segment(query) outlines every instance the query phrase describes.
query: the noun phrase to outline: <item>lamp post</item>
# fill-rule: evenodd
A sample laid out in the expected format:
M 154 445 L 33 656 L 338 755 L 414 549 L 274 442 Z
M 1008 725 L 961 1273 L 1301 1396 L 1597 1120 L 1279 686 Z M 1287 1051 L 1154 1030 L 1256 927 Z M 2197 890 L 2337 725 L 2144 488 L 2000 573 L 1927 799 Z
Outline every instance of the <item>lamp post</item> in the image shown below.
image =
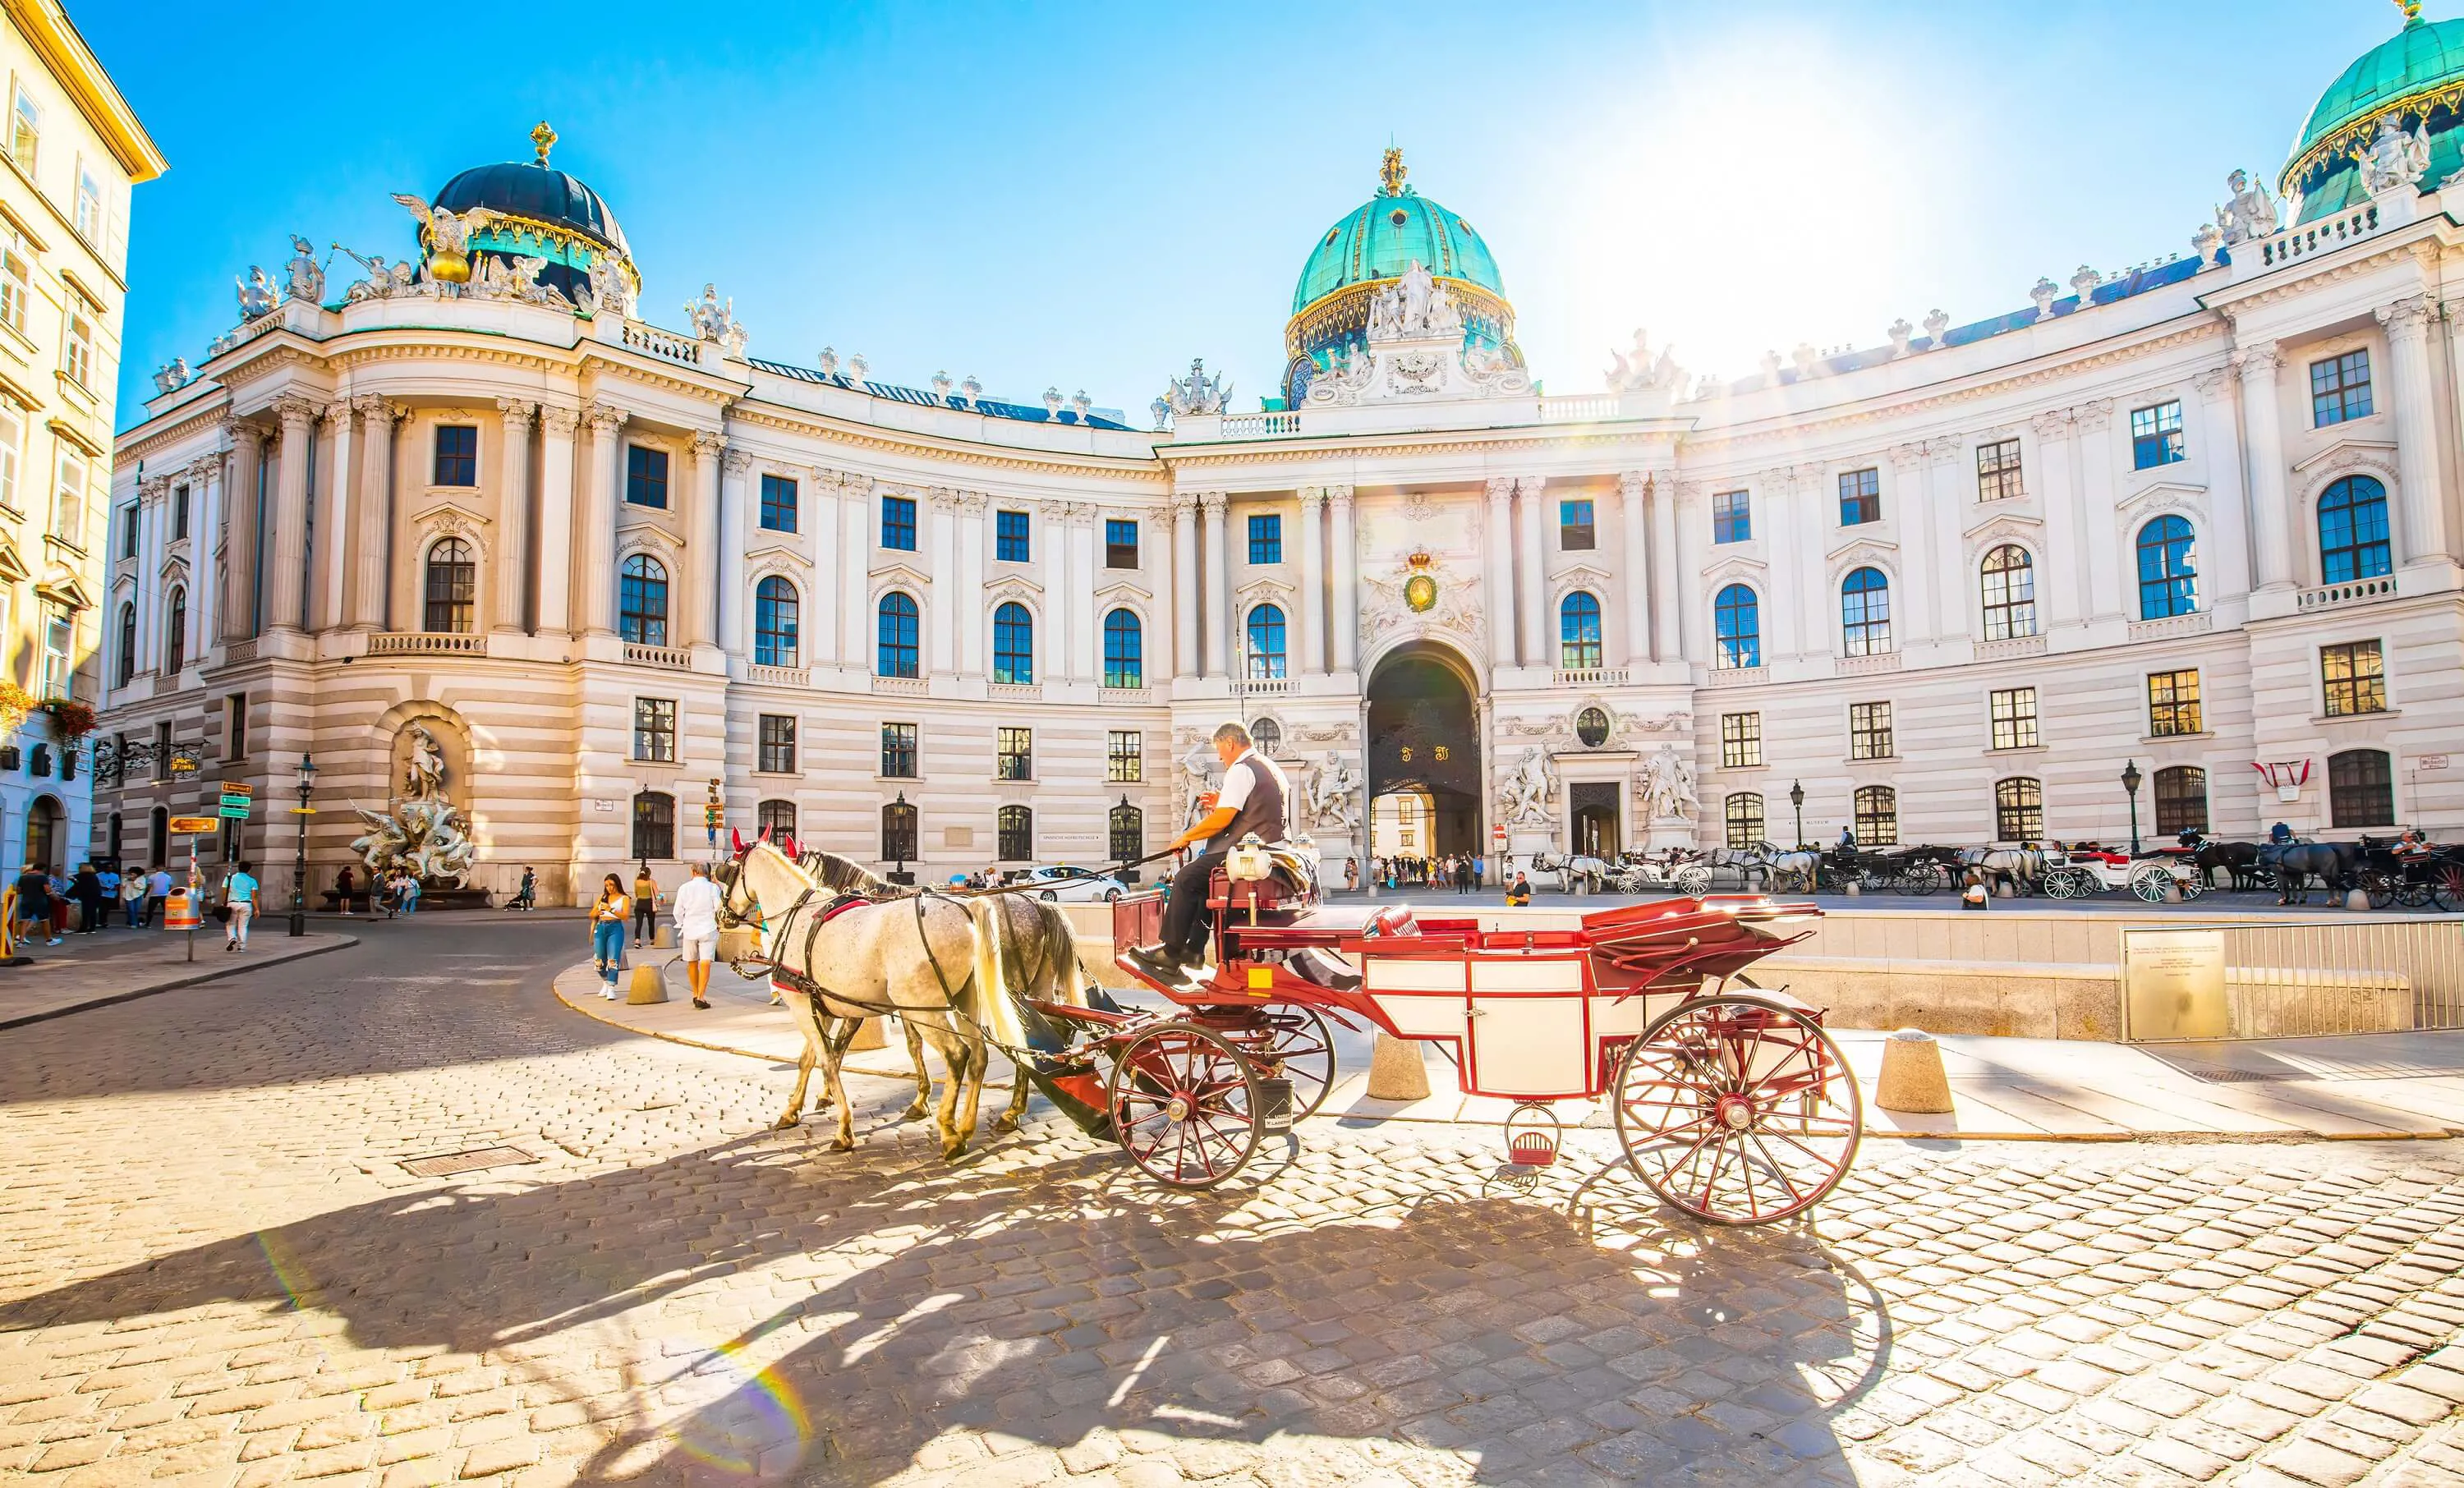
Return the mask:
M 1793 781 L 1789 795 L 1789 799 L 1794 811 L 1795 822 L 1795 845 L 1798 850 L 1804 850 L 1805 841 L 1802 825 L 1802 806 L 1805 797 L 1800 781 Z
M 305 908 L 307 865 L 306 843 L 316 766 L 310 755 L 303 753 L 297 769 L 298 837 L 295 867 L 295 882 L 288 935 L 297 937 L 305 935 Z
M 2143 778 L 2133 760 L 2126 760 L 2124 769 L 2120 778 L 2129 799 L 2131 842 L 2131 851 L 2134 857 L 2139 853 L 2141 844 L 2136 804 L 2136 799 Z
M 907 857 L 910 812 L 902 790 L 898 793 L 894 803 L 899 831 L 892 845 L 896 848 L 896 864 L 891 882 L 902 885 L 909 884 L 910 878 L 904 867 Z

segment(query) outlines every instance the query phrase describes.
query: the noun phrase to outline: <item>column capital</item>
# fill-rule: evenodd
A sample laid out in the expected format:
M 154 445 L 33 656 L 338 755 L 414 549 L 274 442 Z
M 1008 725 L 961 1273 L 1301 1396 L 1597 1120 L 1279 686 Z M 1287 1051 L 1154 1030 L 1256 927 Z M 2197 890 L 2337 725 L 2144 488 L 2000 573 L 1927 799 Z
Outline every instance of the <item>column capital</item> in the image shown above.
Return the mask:
M 354 412 L 347 399 L 338 399 L 321 406 L 319 410 L 319 419 L 330 428 L 347 424 Z
M 261 447 L 267 436 L 267 431 L 260 424 L 249 419 L 227 416 L 221 422 L 219 427 L 223 435 L 236 446 L 244 444 L 252 448 Z
M 2207 369 L 2193 375 L 2191 383 L 2203 398 L 2213 401 L 2229 398 L 2233 393 L 2238 375 L 2236 367 L 2230 361 L 2224 365 Z
M 2032 416 L 2028 421 L 2029 427 L 2040 441 L 2058 441 L 2069 437 L 2072 431 L 2072 415 L 2069 409 L 2050 409 Z
M 320 411 L 319 405 L 305 396 L 295 393 L 284 393 L 275 398 L 269 406 L 287 427 L 295 424 L 304 425 L 314 420 Z
M 193 481 L 211 479 L 219 475 L 222 465 L 222 458 L 216 454 L 209 454 L 193 460 L 174 473 Z
M 540 405 L 539 411 L 541 426 L 547 433 L 569 438 L 577 429 L 583 417 L 579 410 L 557 405 Z
M 2375 310 L 2373 314 L 2391 339 L 2416 339 L 2426 337 L 2430 322 L 2436 313 L 2435 303 L 2424 295 L 2408 297 Z
M 735 446 L 726 446 L 721 452 L 721 463 L 726 473 L 732 476 L 741 477 L 748 472 L 755 462 L 750 451 Z
M 513 398 L 498 398 L 496 404 L 503 425 L 509 430 L 517 427 L 527 428 L 539 410 L 539 405 L 530 401 Z
M 1196 492 L 1175 492 L 1170 498 L 1171 509 L 1177 518 L 1194 518 L 1199 507 L 1199 498 Z
M 1313 514 L 1323 509 L 1327 500 L 1327 492 L 1322 486 L 1302 486 L 1297 491 L 1298 501 L 1304 514 Z
M 1926 454 L 1924 443 L 1911 441 L 1894 446 L 1889 452 L 1889 458 L 1895 470 L 1905 472 L 1920 469 L 1925 462 Z
M 601 436 L 612 435 L 627 421 L 628 415 L 626 410 L 606 403 L 594 401 L 583 409 L 583 416 L 590 426 L 594 433 Z
M 1645 497 L 1654 486 L 1654 474 L 1638 469 L 1619 472 L 1617 480 L 1620 498 L 1629 501 L 1639 501 Z
M 1221 518 L 1228 508 L 1228 494 L 1221 490 L 1199 492 L 1199 503 L 1209 519 Z
M 381 395 L 362 394 L 351 399 L 352 410 L 370 424 L 390 423 L 404 417 L 407 411 Z
M 1925 448 L 1932 464 L 1946 466 L 1959 462 L 1967 451 L 1967 442 L 1958 436 L 1929 440 L 1925 443 Z
M 2237 348 L 2233 355 L 2233 363 L 2247 382 L 2273 382 L 2276 374 L 2285 364 L 2280 353 L 2279 343 L 2271 339 L 2256 342 Z
M 1511 500 L 1515 487 L 1515 478 L 1510 476 L 1492 476 L 1485 481 L 1485 496 L 1487 501 L 1494 504 L 1506 503 Z
M 938 513 L 949 513 L 958 509 L 960 493 L 952 488 L 934 487 L 924 493 L 929 509 Z
M 1524 475 L 1513 478 L 1518 494 L 1528 497 L 1537 497 L 1542 493 L 1547 477 L 1538 475 Z
M 2112 399 L 2091 400 L 2079 405 L 2072 410 L 2074 426 L 2083 433 L 2100 432 L 2110 426 L 2114 404 Z
M 727 441 L 719 431 L 708 429 L 695 429 L 692 435 L 692 448 L 698 458 L 707 459 L 718 454 L 728 448 Z
M 1337 512 L 1348 513 L 1353 508 L 1354 494 L 1353 486 L 1346 484 L 1332 484 L 1320 488 L 1331 507 Z

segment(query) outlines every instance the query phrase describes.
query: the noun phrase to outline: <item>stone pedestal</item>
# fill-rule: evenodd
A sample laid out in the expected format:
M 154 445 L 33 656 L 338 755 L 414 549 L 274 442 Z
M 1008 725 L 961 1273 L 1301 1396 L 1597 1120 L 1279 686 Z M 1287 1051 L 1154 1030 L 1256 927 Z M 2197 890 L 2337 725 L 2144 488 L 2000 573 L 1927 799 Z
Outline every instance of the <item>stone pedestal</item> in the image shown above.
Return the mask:
M 1930 1035 L 1915 1029 L 1902 1029 L 1884 1042 L 1883 1058 L 1874 1103 L 1882 1109 L 1910 1113 L 1950 1113 L 1954 1108 L 1939 1046 Z
M 1650 823 L 1645 843 L 1649 849 L 1690 848 L 1695 844 L 1695 831 L 1692 823 L 1682 820 L 1661 820 Z
M 670 1000 L 664 975 L 664 968 L 658 964 L 645 963 L 632 967 L 628 992 L 626 1000 L 628 1005 L 647 1005 L 664 1003 Z
M 888 1045 L 884 1029 L 885 1018 L 871 1017 L 861 1020 L 848 1046 L 849 1052 L 861 1052 L 885 1049 Z
M 1420 1045 L 1413 1040 L 1396 1039 L 1380 1031 L 1375 1035 L 1367 1092 L 1371 1099 L 1404 1102 L 1428 1098 L 1432 1093 Z

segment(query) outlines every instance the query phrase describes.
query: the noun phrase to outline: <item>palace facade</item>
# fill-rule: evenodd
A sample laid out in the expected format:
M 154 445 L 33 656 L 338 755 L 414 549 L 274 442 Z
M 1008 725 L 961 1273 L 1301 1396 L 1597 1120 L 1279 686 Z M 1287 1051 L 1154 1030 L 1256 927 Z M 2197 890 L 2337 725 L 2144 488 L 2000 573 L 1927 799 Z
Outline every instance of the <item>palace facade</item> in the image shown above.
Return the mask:
M 769 829 L 923 875 L 1153 852 L 1186 819 L 1217 721 L 1243 716 L 1291 771 L 1319 850 L 1339 866 L 1382 813 L 1422 851 L 1556 852 L 1808 839 L 1953 842 L 2213 832 L 2464 829 L 2464 22 L 2412 18 L 2321 98 L 2274 189 L 2236 174 L 2231 203 L 2163 262 L 2038 283 L 2022 309 L 1962 324 L 1938 312 L 1866 350 L 1770 356 L 1744 381 L 1692 379 L 1636 334 L 1599 394 L 1541 394 L 1516 344 L 1506 279 L 1471 222 L 1417 190 L 1391 151 L 1375 193 L 1310 246 L 1295 295 L 1278 396 L 1238 411 L 1199 365 L 1134 421 L 1057 390 L 1012 402 L 939 376 L 925 389 L 873 382 L 860 360 L 768 361 L 730 303 L 706 291 L 680 332 L 649 324 L 615 213 L 547 157 L 465 171 L 423 202 L 413 256 L 344 285 L 308 252 L 243 293 L 243 319 L 119 439 L 114 503 L 136 541 L 111 549 L 99 844 L 163 858 L 165 821 L 231 778 L 285 802 L 301 755 L 318 765 L 309 853 L 321 884 L 403 784 L 416 728 L 436 741 L 478 853 L 473 882 L 504 891 L 528 864 L 561 897 L 625 864 L 706 851 L 712 803 L 730 831 Z M 298 818 L 262 811 L 217 850 L 287 865 Z

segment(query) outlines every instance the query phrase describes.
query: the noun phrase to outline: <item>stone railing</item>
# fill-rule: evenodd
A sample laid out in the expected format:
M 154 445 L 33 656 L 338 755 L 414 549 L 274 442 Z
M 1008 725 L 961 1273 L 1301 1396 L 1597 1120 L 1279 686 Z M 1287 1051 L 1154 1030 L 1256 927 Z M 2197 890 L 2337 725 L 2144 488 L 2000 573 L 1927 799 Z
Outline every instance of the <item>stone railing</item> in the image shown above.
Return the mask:
M 1626 668 L 1595 668 L 1558 669 L 1552 672 L 1552 686 L 1558 688 L 1617 687 L 1628 684 L 1629 673 Z
M 1835 676 L 1857 676 L 1894 672 L 1903 669 L 1903 660 L 1902 653 L 1891 651 L 1862 656 L 1835 658 Z
M 2207 633 L 2212 628 L 2212 614 L 2204 610 L 2151 620 L 2129 622 L 2127 629 L 2128 639 L 2132 642 L 2173 638 Z
M 1759 665 L 1751 667 L 1714 667 L 1705 674 L 1705 685 L 1712 688 L 1730 688 L 1756 685 L 1766 680 L 1767 668 Z
M 2321 586 L 2301 591 L 2297 595 L 2297 611 L 2308 611 L 2334 607 L 2395 597 L 2397 590 L 2396 580 L 2391 576 L 2381 576 L 2368 579 Z
M 899 677 L 875 674 L 870 678 L 870 690 L 876 694 L 909 696 L 922 696 L 928 693 L 928 681 L 921 677 Z
M 1117 688 L 1106 687 L 1099 689 L 1099 702 L 1107 704 L 1146 704 L 1152 700 L 1152 690 L 1147 688 Z
M 997 699 L 1009 699 L 1028 701 L 1039 700 L 1044 696 L 1042 684 L 1030 683 L 994 683 L 987 684 L 988 696 Z
M 1617 417 L 1620 399 L 1616 394 L 1586 394 L 1543 396 L 1537 400 L 1537 421 L 1543 424 L 1586 422 Z
M 747 677 L 753 684 L 803 688 L 810 685 L 809 669 L 804 667 L 749 664 Z
M 1236 693 L 1248 696 L 1268 696 L 1288 694 L 1294 690 L 1294 684 L 1291 678 L 1252 678 L 1240 680 L 1235 685 Z
M 652 356 L 686 365 L 699 365 L 699 340 L 662 330 L 647 323 L 627 319 L 623 330 L 623 342 L 627 346 Z
M 253 638 L 229 642 L 224 648 L 224 665 L 228 666 L 255 661 L 258 650 L 258 642 Z
M 2279 266 L 2299 257 L 2331 250 L 2375 232 L 2381 225 L 2377 205 L 2369 204 L 2358 208 L 2325 218 L 2261 241 L 2258 246 L 2263 266 Z
M 418 654 L 486 655 L 487 649 L 485 635 L 447 632 L 393 632 L 369 635 L 366 654 L 373 656 Z
M 630 644 L 625 644 L 623 650 L 624 661 L 628 664 L 653 667 L 671 669 L 686 670 L 691 668 L 691 654 L 688 649 Z
M 1296 410 L 1223 416 L 1221 421 L 1221 436 L 1225 439 L 1267 438 L 1293 435 L 1301 431 L 1302 414 Z
M 2043 634 L 1977 643 L 1973 650 L 1974 659 L 1981 663 L 2044 655 L 2047 650 L 2047 639 Z

